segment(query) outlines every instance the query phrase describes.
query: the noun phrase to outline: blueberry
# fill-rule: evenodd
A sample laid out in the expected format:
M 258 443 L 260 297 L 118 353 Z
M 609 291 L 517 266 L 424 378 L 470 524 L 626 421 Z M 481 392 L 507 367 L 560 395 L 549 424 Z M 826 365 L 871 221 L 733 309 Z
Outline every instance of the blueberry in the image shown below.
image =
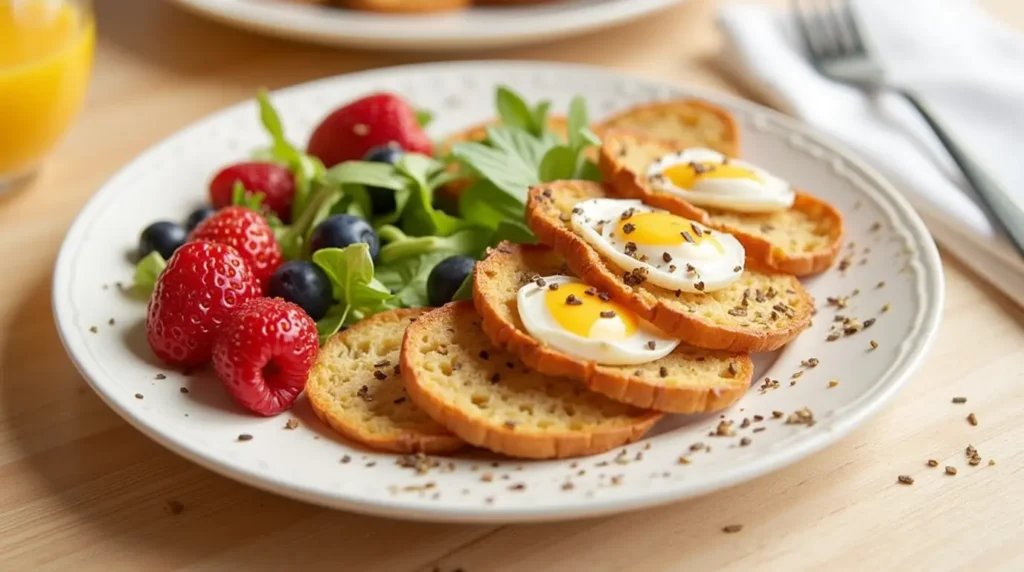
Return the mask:
M 318 320 L 326 314 L 332 303 L 332 288 L 328 277 L 322 269 L 311 261 L 295 260 L 282 264 L 272 275 L 269 282 L 268 293 L 269 297 L 279 297 L 298 305 L 314 320 Z
M 428 299 L 431 306 L 441 306 L 450 301 L 466 279 L 472 272 L 476 261 L 472 258 L 464 256 L 452 256 L 441 261 L 433 268 L 428 277 L 427 284 Z
M 371 258 L 376 259 L 379 249 L 379 240 L 371 225 L 365 220 L 357 216 L 345 214 L 331 216 L 323 221 L 314 228 L 310 238 L 311 252 L 331 247 L 342 248 L 358 242 L 362 242 L 368 245 Z
M 372 212 L 376 215 L 382 215 L 394 212 L 397 207 L 393 190 L 379 187 L 366 187 L 371 201 Z M 404 152 L 396 143 L 372 147 L 364 157 L 364 161 L 391 164 L 395 164 Z
M 193 230 L 202 222 L 217 212 L 213 207 L 205 206 L 193 211 L 186 220 L 186 227 L 189 232 Z
M 166 261 L 181 246 L 186 242 L 188 233 L 184 227 L 176 223 L 165 221 L 158 221 L 145 228 L 141 234 L 138 249 L 139 260 L 156 250 Z

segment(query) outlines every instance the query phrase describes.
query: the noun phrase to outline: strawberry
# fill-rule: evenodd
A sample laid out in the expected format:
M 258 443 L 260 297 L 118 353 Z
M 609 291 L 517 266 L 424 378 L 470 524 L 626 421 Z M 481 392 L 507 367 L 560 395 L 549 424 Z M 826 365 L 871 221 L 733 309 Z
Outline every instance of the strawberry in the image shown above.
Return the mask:
M 308 146 L 308 153 L 317 157 L 328 167 L 349 160 L 361 160 L 371 148 L 382 145 L 395 144 L 408 152 L 430 155 L 432 151 L 432 143 L 418 123 L 415 111 L 407 102 L 394 94 L 382 93 L 365 97 L 335 110 L 322 121 L 312 134 Z
M 211 204 L 218 209 L 232 205 L 233 191 L 236 183 L 241 183 L 249 194 L 264 193 L 263 205 L 272 211 L 283 221 L 290 221 L 292 204 L 295 192 L 295 181 L 291 172 L 286 168 L 275 163 L 265 162 L 248 162 L 231 165 L 223 169 L 210 181 L 209 190 Z
M 155 354 L 167 364 L 190 367 L 200 365 L 210 360 L 215 335 L 220 326 L 239 305 L 260 295 L 260 287 L 248 265 L 234 249 L 228 246 L 203 242 L 189 242 L 179 248 L 170 259 L 158 279 L 148 305 L 146 324 L 147 339 Z
M 199 240 L 232 246 L 248 264 L 261 286 L 265 288 L 270 277 L 283 260 L 282 252 L 271 228 L 264 217 L 252 210 L 239 206 L 231 206 L 221 210 L 198 225 L 189 236 L 190 241 Z
M 216 373 L 230 395 L 243 407 L 259 415 L 272 416 L 289 409 L 303 390 L 319 349 L 316 325 L 299 306 L 278 298 L 261 298 L 247 301 L 225 323 L 214 344 L 213 361 Z

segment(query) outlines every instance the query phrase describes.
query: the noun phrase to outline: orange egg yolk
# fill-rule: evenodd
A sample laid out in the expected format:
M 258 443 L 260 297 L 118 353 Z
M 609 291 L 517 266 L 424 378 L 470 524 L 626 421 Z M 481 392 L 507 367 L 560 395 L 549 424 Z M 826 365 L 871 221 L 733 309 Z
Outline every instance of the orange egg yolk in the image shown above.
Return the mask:
M 617 236 L 638 245 L 653 246 L 679 246 L 687 243 L 702 244 L 706 242 L 714 246 L 720 254 L 725 254 L 725 249 L 713 235 L 702 229 L 698 232 L 693 222 L 687 219 L 669 213 L 657 212 L 635 213 L 626 219 L 617 220 Z
M 545 295 L 545 304 L 550 314 L 562 329 L 584 338 L 608 341 L 622 340 L 631 336 L 637 329 L 637 317 L 628 310 L 613 301 L 605 301 L 598 297 L 594 289 L 582 283 L 564 283 L 556 290 L 546 290 Z M 595 293 L 586 294 L 587 289 Z
M 764 181 L 751 170 L 728 163 L 721 163 L 707 161 L 703 162 L 678 163 L 667 168 L 662 172 L 674 186 L 685 189 L 692 189 L 700 180 L 715 179 L 745 179 L 763 183 Z

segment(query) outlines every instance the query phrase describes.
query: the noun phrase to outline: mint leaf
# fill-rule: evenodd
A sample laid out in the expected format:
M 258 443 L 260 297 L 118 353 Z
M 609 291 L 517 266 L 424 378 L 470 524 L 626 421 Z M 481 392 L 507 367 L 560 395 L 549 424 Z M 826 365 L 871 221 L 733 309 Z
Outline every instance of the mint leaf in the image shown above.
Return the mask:
M 426 128 L 432 121 L 434 117 L 433 113 L 427 110 L 421 109 L 417 109 L 415 112 L 418 125 L 422 128 Z
M 452 155 L 461 161 L 495 186 L 515 198 L 521 203 L 525 203 L 527 191 L 531 187 L 541 182 L 538 175 L 540 164 L 548 150 L 553 146 L 552 142 L 539 139 L 522 130 L 503 127 L 489 127 L 487 144 L 477 143 L 460 143 L 453 146 Z
M 534 117 L 525 101 L 520 96 L 510 89 L 504 86 L 498 86 L 496 94 L 496 106 L 501 123 L 506 126 L 513 127 L 525 130 L 529 132 L 534 124 Z
M 136 265 L 134 272 L 134 289 L 140 294 L 144 294 L 147 298 L 154 288 L 160 274 L 166 266 L 166 262 L 159 252 L 153 251 L 139 261 Z
M 556 146 L 548 150 L 543 159 L 539 167 L 539 176 L 542 182 L 546 182 L 569 179 L 573 178 L 576 168 L 578 153 L 568 146 Z
M 521 130 L 501 127 L 487 127 L 487 141 L 492 147 L 506 152 L 510 161 L 518 161 L 536 177 L 536 171 L 547 151 L 553 146 L 552 142 L 541 139 Z

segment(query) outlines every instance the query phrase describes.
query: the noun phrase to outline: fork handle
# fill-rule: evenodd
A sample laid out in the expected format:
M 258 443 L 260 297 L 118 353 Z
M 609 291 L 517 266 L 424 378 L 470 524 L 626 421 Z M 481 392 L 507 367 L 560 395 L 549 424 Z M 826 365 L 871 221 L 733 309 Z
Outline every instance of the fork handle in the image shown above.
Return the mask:
M 983 209 L 992 221 L 1004 231 L 1020 254 L 1024 257 L 1024 208 L 1009 192 L 985 172 L 979 163 L 973 159 L 952 133 L 936 116 L 929 106 L 911 92 L 901 90 L 900 92 L 917 110 L 929 125 L 981 200 Z

